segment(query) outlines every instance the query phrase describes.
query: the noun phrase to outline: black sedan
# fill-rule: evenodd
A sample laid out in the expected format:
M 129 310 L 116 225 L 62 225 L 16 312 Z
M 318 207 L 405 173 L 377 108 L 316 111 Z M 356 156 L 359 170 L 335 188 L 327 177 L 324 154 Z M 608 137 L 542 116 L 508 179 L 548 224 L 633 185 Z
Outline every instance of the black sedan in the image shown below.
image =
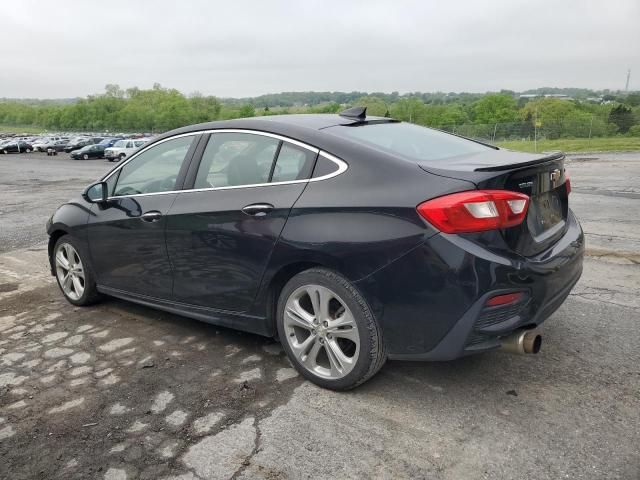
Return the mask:
M 82 196 L 60 207 L 48 222 L 50 268 L 69 303 L 88 306 L 106 294 L 203 321 L 278 338 L 295 367 L 308 379 L 330 389 L 348 389 L 365 381 L 379 370 L 386 359 L 445 360 L 501 348 L 520 353 L 537 353 L 542 338 L 535 329 L 561 305 L 581 275 L 584 244 L 582 229 L 567 204 L 570 188 L 562 154 L 540 155 L 513 152 L 433 130 L 385 118 L 367 117 L 364 109 L 351 109 L 339 115 L 278 116 L 217 122 L 181 128 L 155 139 L 85 190 Z
M 104 158 L 105 146 L 98 144 L 88 145 L 78 150 L 75 150 L 70 153 L 70 158 L 75 159 L 82 159 L 87 160 L 93 158 Z
M 93 145 L 95 142 L 91 139 L 86 138 L 82 139 L 75 139 L 68 142 L 64 149 L 65 152 L 70 153 L 75 150 L 77 150 L 89 145 Z
M 32 145 L 24 141 L 12 141 L 4 143 L 0 147 L 0 154 L 17 153 L 28 153 L 33 151 Z

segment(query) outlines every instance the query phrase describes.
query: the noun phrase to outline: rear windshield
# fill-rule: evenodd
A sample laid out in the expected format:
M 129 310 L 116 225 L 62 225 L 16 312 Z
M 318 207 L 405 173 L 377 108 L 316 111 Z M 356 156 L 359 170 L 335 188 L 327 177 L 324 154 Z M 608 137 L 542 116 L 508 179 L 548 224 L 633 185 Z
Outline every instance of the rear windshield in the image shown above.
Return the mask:
M 380 150 L 412 160 L 440 160 L 457 156 L 485 152 L 492 148 L 453 135 L 412 124 L 404 122 L 400 123 L 387 123 L 351 126 L 332 126 L 323 131 L 362 143 Z

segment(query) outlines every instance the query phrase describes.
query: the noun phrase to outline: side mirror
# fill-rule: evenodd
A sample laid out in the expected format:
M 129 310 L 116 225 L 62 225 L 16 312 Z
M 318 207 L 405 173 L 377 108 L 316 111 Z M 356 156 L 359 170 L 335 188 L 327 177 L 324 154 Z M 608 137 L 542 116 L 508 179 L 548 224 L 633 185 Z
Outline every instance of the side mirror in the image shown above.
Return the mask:
M 91 203 L 106 203 L 108 198 L 108 186 L 106 182 L 98 182 L 91 185 L 86 188 L 82 195 L 84 199 Z

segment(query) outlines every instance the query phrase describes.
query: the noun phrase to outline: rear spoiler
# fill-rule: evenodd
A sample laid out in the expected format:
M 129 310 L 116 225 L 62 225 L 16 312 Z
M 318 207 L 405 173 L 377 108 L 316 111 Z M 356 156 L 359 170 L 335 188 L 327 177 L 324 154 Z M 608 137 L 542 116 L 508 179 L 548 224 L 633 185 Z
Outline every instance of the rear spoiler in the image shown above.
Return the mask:
M 550 152 L 546 154 L 542 157 L 538 159 L 533 160 L 526 162 L 520 162 L 495 166 L 487 167 L 483 167 L 474 169 L 474 171 L 483 172 L 492 172 L 496 171 L 509 170 L 515 168 L 519 168 L 542 164 L 548 162 L 564 159 L 566 155 L 560 151 L 555 152 Z

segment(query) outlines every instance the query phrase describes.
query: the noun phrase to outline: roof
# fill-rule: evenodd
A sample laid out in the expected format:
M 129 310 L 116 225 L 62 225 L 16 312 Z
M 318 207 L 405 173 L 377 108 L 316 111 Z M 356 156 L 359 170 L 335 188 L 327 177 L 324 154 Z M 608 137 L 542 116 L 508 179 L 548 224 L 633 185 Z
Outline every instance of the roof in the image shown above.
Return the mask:
M 182 127 L 165 133 L 153 139 L 153 142 L 178 134 L 219 129 L 239 129 L 258 130 L 286 136 L 323 149 L 327 135 L 322 134 L 321 130 L 330 127 L 340 125 L 351 125 L 372 122 L 378 123 L 383 122 L 397 122 L 397 120 L 381 117 L 366 117 L 365 121 L 353 118 L 348 118 L 335 114 L 293 114 L 289 115 L 274 115 L 209 122 Z

